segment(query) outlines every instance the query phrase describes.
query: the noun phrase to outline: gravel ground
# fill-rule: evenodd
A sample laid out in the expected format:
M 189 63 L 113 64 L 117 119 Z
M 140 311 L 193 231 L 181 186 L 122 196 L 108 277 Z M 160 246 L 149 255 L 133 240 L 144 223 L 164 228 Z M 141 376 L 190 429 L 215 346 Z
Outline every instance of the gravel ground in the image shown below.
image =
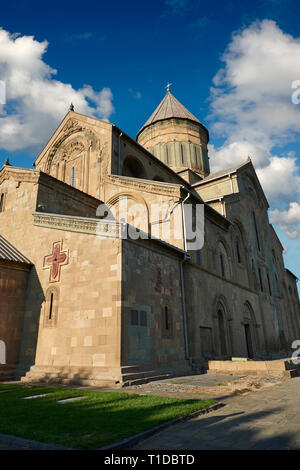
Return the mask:
M 245 394 L 267 388 L 291 379 L 286 379 L 279 377 L 241 376 L 216 374 L 203 374 L 197 375 L 173 378 L 152 382 L 145 384 L 127 387 L 123 390 L 130 393 L 133 392 L 141 394 L 150 394 L 174 397 L 183 398 L 201 398 L 205 399 L 212 398 L 217 400 L 229 398 L 238 394 Z

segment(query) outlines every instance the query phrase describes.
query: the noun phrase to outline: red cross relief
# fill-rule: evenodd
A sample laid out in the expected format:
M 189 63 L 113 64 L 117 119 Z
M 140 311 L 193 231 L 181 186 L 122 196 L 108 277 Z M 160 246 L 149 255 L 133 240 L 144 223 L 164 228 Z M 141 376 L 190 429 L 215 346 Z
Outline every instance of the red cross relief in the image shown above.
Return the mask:
M 46 268 L 50 267 L 50 281 L 54 281 L 59 280 L 61 267 L 62 265 L 66 264 L 68 256 L 67 257 L 67 252 L 62 252 L 61 250 L 62 246 L 62 242 L 57 242 L 53 244 L 53 248 L 52 253 L 51 255 L 47 255 L 44 259 L 44 267 Z

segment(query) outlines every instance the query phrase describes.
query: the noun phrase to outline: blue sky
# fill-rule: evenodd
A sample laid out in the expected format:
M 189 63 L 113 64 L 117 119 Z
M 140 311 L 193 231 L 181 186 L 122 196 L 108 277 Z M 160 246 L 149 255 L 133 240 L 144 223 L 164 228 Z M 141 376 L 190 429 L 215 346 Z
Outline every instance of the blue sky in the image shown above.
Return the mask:
M 74 102 L 75 110 L 109 120 L 133 137 L 164 96 L 166 83 L 171 80 L 173 94 L 209 128 L 211 137 L 210 158 L 214 170 L 245 160 L 250 154 L 271 205 L 270 215 L 286 250 L 285 258 L 287 266 L 299 276 L 300 242 L 300 157 L 300 106 L 291 102 L 292 82 L 300 79 L 299 2 L 291 0 L 222 1 L 194 0 L 166 0 L 147 2 L 134 1 L 127 2 L 87 1 L 83 4 L 69 1 L 45 3 L 25 0 L 12 0 L 1 7 L 0 56 L 0 79 L 7 82 L 7 102 L 0 110 L 0 166 L 8 155 L 13 165 L 31 167 L 32 162 L 66 112 L 70 101 Z

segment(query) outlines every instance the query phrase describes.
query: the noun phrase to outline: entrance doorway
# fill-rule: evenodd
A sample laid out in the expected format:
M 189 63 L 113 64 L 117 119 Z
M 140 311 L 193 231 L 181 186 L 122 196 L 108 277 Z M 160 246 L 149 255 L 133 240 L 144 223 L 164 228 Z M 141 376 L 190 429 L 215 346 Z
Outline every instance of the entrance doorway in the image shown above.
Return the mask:
M 250 325 L 248 324 L 246 324 L 244 325 L 245 329 L 245 333 L 247 350 L 247 354 L 248 358 L 252 358 L 254 357 L 253 352 L 252 340 L 251 336 Z

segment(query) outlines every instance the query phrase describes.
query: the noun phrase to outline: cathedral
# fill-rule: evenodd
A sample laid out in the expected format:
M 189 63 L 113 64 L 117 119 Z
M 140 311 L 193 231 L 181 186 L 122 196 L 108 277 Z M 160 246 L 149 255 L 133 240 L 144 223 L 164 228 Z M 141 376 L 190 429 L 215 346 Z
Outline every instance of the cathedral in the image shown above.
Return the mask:
M 300 338 L 300 310 L 296 276 L 284 266 L 282 246 L 268 218 L 268 203 L 250 158 L 242 155 L 240 164 L 211 174 L 208 151 L 209 133 L 205 126 L 176 99 L 168 88 L 166 95 L 133 140 L 114 124 L 77 113 L 72 106 L 35 161 L 33 170 L 15 167 L 6 162 L 0 172 L 0 369 L 0 379 L 16 378 L 24 381 L 74 383 L 93 385 L 121 386 L 159 378 L 205 370 L 210 360 L 230 360 L 237 358 L 264 360 L 290 356 L 292 342 Z M 191 228 L 196 225 L 202 229 L 195 234 L 196 244 L 191 242 Z

